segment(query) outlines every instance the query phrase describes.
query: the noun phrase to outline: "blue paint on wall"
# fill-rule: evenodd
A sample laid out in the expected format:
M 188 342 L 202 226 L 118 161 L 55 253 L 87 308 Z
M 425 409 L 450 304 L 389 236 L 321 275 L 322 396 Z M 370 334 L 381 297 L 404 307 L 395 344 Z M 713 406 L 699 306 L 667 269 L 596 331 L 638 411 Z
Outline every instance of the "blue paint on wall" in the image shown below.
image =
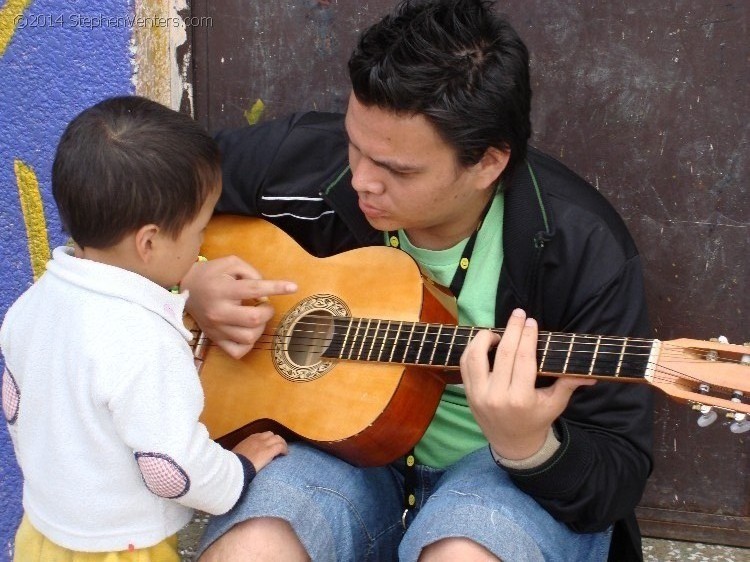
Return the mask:
M 51 195 L 50 174 L 55 147 L 66 124 L 80 111 L 108 96 L 134 92 L 131 81 L 130 42 L 133 31 L 128 22 L 134 12 L 132 0 L 74 0 L 63 2 L 52 0 L 39 0 L 31 3 L 0 62 L 0 215 L 0 318 L 4 317 L 9 306 L 33 281 L 25 228 L 14 173 L 14 160 L 19 159 L 34 169 L 40 184 L 48 227 L 50 248 L 65 242 Z M 10 546 L 21 515 L 21 476 L 16 463 L 5 423 L 0 423 L 0 561 L 9 560 Z

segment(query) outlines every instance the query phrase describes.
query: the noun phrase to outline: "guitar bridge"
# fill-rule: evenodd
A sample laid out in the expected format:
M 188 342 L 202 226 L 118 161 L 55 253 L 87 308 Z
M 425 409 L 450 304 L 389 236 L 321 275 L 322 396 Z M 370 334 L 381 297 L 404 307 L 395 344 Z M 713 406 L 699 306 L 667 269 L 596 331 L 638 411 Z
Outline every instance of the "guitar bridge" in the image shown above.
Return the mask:
M 196 342 L 193 347 L 194 363 L 199 375 L 200 375 L 207 351 L 209 340 L 201 330 L 196 338 Z

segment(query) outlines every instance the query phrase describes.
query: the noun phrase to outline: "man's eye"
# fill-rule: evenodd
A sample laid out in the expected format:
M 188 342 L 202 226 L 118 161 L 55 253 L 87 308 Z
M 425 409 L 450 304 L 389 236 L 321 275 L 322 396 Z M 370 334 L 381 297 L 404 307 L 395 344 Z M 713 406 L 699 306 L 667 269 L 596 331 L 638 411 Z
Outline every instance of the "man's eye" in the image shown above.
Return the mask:
M 395 176 L 402 177 L 408 177 L 414 174 L 412 171 L 398 170 L 388 168 L 389 172 Z

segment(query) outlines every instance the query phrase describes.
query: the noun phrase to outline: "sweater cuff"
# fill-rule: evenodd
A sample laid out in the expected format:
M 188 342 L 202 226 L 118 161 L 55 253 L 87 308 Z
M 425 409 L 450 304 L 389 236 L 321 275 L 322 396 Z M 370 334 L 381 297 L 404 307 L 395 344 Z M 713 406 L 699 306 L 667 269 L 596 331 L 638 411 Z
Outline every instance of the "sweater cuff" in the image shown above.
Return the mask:
M 529 495 L 543 497 L 563 497 L 580 482 L 581 474 L 586 474 L 593 460 L 593 452 L 591 442 L 585 431 L 573 425 L 569 424 L 561 418 L 555 422 L 555 428 L 561 442 L 560 446 L 550 459 L 538 467 L 523 470 L 507 469 L 508 473 L 516 484 Z
M 542 465 L 551 458 L 559 448 L 561 444 L 555 435 L 554 428 L 550 426 L 545 442 L 539 450 L 531 456 L 524 459 L 516 460 L 507 459 L 497 454 L 490 445 L 490 451 L 496 463 L 499 467 L 520 470 L 526 470 L 535 468 Z
M 248 488 L 250 483 L 254 478 L 257 472 L 252 462 L 245 456 L 240 454 L 234 453 L 239 459 L 242 465 L 243 471 L 243 487 L 239 497 L 242 498 Z

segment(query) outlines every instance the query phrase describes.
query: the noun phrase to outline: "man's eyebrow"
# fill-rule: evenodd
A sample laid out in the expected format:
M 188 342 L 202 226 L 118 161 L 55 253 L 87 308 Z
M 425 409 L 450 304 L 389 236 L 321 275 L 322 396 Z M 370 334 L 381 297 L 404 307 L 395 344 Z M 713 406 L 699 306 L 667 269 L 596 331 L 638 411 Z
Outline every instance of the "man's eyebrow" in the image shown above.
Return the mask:
M 375 164 L 391 171 L 401 173 L 412 173 L 421 171 L 423 167 L 395 160 L 384 159 L 386 160 L 371 159 Z
M 396 160 L 388 159 L 380 159 L 370 158 L 376 165 L 394 172 L 401 173 L 412 173 L 421 171 L 424 168 L 420 165 L 416 165 Z M 347 131 L 344 127 L 344 132 L 347 142 L 359 150 L 361 149 L 352 140 Z

